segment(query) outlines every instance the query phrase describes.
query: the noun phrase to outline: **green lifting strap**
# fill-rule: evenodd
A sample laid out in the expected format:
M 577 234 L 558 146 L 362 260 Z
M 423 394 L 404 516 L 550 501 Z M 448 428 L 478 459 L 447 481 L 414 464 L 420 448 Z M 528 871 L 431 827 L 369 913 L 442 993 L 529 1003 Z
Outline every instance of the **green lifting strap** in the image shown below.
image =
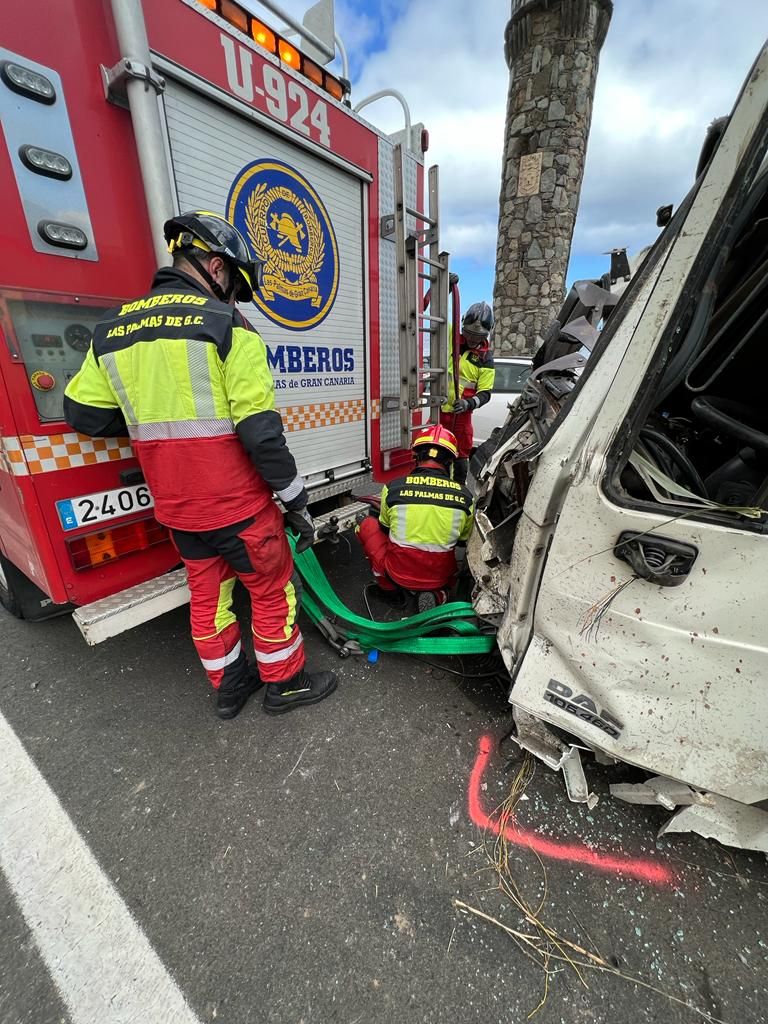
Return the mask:
M 302 606 L 314 623 L 327 635 L 328 628 L 343 641 L 356 641 L 364 651 L 376 649 L 380 651 L 413 654 L 469 655 L 490 653 L 496 646 L 495 634 L 482 633 L 475 618 L 472 606 L 469 602 L 452 602 L 395 622 L 378 622 L 355 614 L 340 601 L 330 584 L 312 548 L 299 554 L 295 553 L 295 537 L 288 530 L 288 535 L 294 554 L 295 565 L 301 576 L 304 586 Z M 456 636 L 433 636 L 439 630 L 452 630 Z

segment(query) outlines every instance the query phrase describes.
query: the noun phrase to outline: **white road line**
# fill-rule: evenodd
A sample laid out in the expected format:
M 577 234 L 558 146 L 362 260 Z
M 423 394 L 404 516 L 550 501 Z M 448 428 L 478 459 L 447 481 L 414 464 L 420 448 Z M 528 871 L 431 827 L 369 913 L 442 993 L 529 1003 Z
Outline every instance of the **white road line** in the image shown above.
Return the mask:
M 5 718 L 0 713 L 0 865 L 17 900 L 53 980 L 75 1024 L 201 1024 L 132 915 L 105 874 Z

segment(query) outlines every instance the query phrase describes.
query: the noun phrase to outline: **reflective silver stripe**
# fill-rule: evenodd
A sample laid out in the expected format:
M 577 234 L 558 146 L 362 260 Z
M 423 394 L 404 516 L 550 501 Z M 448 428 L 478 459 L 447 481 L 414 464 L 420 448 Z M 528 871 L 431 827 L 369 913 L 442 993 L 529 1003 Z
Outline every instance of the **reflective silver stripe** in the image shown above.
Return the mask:
M 202 419 L 196 420 L 157 422 L 129 425 L 129 435 L 132 441 L 146 441 L 216 437 L 231 435 L 235 433 L 234 425 L 231 419 Z
M 450 539 L 454 545 L 458 540 L 460 535 L 462 522 L 464 514 L 461 510 L 457 509 L 453 513 L 450 535 Z
M 462 398 L 464 390 L 470 390 L 474 391 L 476 388 L 476 383 L 478 382 L 468 380 L 468 379 L 460 377 L 459 382 L 460 389 L 462 393 Z
M 216 411 L 212 383 L 207 354 L 208 346 L 206 342 L 187 341 L 186 345 L 191 387 L 197 417 L 202 420 L 216 418 Z
M 291 483 L 285 488 L 276 492 L 279 499 L 284 502 L 288 502 L 299 495 L 304 488 L 304 482 L 302 477 L 298 474 Z
M 117 366 L 116 357 L 114 353 L 103 353 L 99 358 L 106 370 L 112 386 L 116 394 L 122 410 L 126 422 L 129 426 L 136 423 L 137 418 L 131 402 L 128 396 L 123 382 Z
M 234 649 L 223 657 L 215 659 L 200 659 L 203 667 L 207 671 L 214 671 L 223 669 L 237 660 L 241 653 L 241 643 L 239 640 Z
M 302 633 L 298 633 L 297 637 L 289 647 L 270 653 L 261 653 L 258 649 L 254 648 L 256 659 L 260 664 L 272 664 L 287 660 L 298 650 L 300 649 L 303 643 Z
M 407 535 L 407 514 L 408 506 L 404 505 L 394 507 L 396 508 L 392 510 L 392 515 L 393 523 L 390 532 L 390 537 L 398 543 L 405 544 Z
M 452 543 L 443 545 L 432 543 L 414 543 L 390 537 L 393 543 L 400 547 L 436 553 L 449 552 L 453 550 L 455 545 Z

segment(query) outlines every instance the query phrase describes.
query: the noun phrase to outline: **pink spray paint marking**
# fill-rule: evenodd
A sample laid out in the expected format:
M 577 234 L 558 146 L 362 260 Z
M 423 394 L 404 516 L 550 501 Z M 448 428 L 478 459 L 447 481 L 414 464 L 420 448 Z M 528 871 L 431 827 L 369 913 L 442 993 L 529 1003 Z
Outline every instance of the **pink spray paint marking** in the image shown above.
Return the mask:
M 544 838 L 536 833 L 515 824 L 506 826 L 504 830 L 505 837 L 516 845 L 530 848 L 542 857 L 591 867 L 603 872 L 626 876 L 655 886 L 670 886 L 674 880 L 673 872 L 661 863 L 652 859 L 600 853 L 581 843 L 564 843 Z M 501 824 L 484 810 L 481 795 L 481 786 L 494 746 L 493 736 L 485 735 L 479 739 L 477 755 L 470 778 L 468 792 L 468 807 L 470 818 L 474 824 L 497 835 L 501 832 Z

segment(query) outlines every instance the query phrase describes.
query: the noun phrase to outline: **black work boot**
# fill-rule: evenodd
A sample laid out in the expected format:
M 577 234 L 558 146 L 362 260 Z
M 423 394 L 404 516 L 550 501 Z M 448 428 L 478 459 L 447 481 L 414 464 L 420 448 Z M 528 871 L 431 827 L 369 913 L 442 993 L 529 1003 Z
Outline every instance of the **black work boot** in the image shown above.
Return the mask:
M 396 590 L 384 589 L 377 584 L 374 592 L 377 598 L 390 607 L 394 609 L 401 609 L 405 608 L 408 602 L 408 596 L 400 587 Z
M 294 708 L 319 702 L 329 695 L 336 689 L 338 681 L 335 673 L 328 671 L 310 673 L 303 669 L 286 682 L 267 684 L 264 700 L 264 709 L 266 713 L 274 715 L 288 712 Z
M 221 688 L 217 691 L 217 700 L 216 713 L 220 719 L 231 719 L 237 716 L 243 708 L 251 695 L 263 685 L 256 667 L 249 667 L 247 674 L 240 682 L 231 687 Z
M 418 612 L 423 612 L 434 609 L 439 606 L 446 603 L 448 599 L 448 592 L 444 589 L 430 591 L 423 591 L 418 593 L 417 602 Z

